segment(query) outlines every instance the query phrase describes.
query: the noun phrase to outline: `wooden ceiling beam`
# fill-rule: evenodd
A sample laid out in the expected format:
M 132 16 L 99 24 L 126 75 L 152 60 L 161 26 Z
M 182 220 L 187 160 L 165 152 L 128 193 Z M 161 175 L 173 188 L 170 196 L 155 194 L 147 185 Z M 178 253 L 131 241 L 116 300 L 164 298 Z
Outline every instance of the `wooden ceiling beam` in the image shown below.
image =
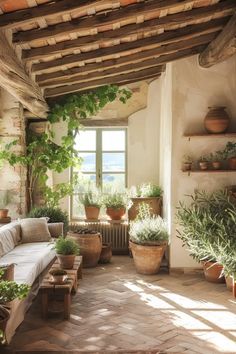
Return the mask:
M 166 31 L 170 26 L 183 24 L 188 25 L 194 21 L 207 19 L 212 15 L 216 16 L 220 15 L 222 18 L 229 15 L 233 10 L 235 6 L 235 2 L 231 0 L 218 3 L 213 5 L 182 12 L 170 15 L 157 19 L 148 20 L 141 23 L 128 25 L 120 28 L 91 35 L 83 36 L 73 40 L 64 41 L 56 44 L 22 51 L 22 58 L 27 61 L 30 61 L 40 59 L 56 54 L 61 54 L 70 53 L 88 44 L 98 44 L 117 38 L 121 39 L 133 34 L 155 29 L 161 26 Z
M 63 15 L 71 12 L 75 10 L 79 10 L 83 12 L 89 9 L 100 5 L 104 6 L 106 5 L 110 7 L 113 3 L 118 3 L 118 1 L 100 0 L 83 0 L 79 1 L 71 0 L 61 0 L 59 1 L 51 1 L 51 2 L 21 10 L 15 11 L 9 13 L 5 13 L 0 16 L 0 28 L 12 28 L 27 24 L 29 24 L 38 20 L 41 18 L 47 19 L 49 17 Z
M 170 31 L 157 35 L 130 42 L 121 44 L 107 48 L 103 48 L 84 53 L 76 54 L 69 55 L 62 58 L 36 64 L 32 64 L 32 72 L 37 73 L 53 70 L 54 71 L 63 66 L 69 65 L 73 65 L 78 66 L 78 62 L 82 63 L 87 60 L 93 60 L 101 58 L 104 59 L 104 57 L 116 54 L 124 53 L 131 50 L 148 50 L 151 46 L 153 49 L 162 45 L 195 37 L 200 35 L 206 33 L 206 34 L 218 31 L 222 28 L 222 24 L 221 20 L 217 19 L 206 23 L 189 26 L 179 29 L 175 31 Z
M 13 42 L 21 44 L 31 42 L 37 40 L 44 40 L 57 37 L 63 35 L 76 32 L 89 31 L 93 28 L 103 28 L 109 25 L 113 25 L 141 15 L 144 16 L 151 13 L 161 11 L 179 5 L 186 5 L 192 3 L 192 0 L 181 0 L 183 1 L 175 0 L 150 0 L 152 1 L 143 2 L 129 5 L 124 8 L 112 10 L 106 14 L 97 15 L 85 18 L 81 18 L 73 19 L 70 21 L 61 23 L 54 25 L 48 26 L 47 28 L 30 30 L 28 31 L 22 31 L 18 32 L 13 35 Z
M 138 81 L 142 80 L 145 78 L 155 77 L 159 77 L 160 73 L 158 72 L 156 67 L 146 69 L 135 72 L 130 73 L 128 74 L 118 75 L 106 78 L 106 77 L 96 80 L 88 82 L 79 83 L 79 84 L 70 85 L 54 88 L 50 88 L 45 90 L 45 96 L 48 97 L 58 96 L 63 95 L 67 93 L 77 92 L 82 90 L 110 84 L 121 84 L 125 85 L 135 80 Z
M 219 34 L 208 46 L 199 56 L 199 65 L 206 68 L 210 67 L 227 59 L 236 53 L 236 13 L 235 13 L 224 28 Z
M 48 109 L 46 102 L 39 87 L 27 74 L 22 64 L 18 59 L 15 52 L 9 43 L 7 39 L 2 31 L 0 31 L 0 86 L 7 90 L 11 94 L 25 107 L 37 116 L 44 118 Z

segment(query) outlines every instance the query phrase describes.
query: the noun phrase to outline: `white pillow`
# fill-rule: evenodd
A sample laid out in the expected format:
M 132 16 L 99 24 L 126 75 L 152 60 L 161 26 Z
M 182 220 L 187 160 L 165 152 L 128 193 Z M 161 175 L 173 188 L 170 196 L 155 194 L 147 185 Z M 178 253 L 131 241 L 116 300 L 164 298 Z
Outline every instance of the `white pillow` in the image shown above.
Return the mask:
M 12 228 L 13 229 L 9 229 L 1 230 L 0 233 L 0 258 L 14 249 L 17 243 L 17 234 L 16 229 Z
M 41 242 L 51 241 L 51 236 L 48 227 L 47 222 L 45 219 L 35 218 L 27 218 L 21 220 L 22 241 L 22 243 Z

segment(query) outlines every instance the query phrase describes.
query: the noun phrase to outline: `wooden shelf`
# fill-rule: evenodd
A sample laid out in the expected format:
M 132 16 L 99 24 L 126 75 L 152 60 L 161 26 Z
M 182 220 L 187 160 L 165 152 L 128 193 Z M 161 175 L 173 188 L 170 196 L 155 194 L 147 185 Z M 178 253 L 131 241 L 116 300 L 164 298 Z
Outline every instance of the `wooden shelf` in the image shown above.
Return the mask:
M 192 170 L 186 171 L 182 170 L 183 173 L 189 173 L 187 174 L 196 173 L 229 173 L 236 172 L 236 170 L 225 169 L 213 170 L 208 169 L 206 170 Z
M 206 138 L 220 137 L 224 138 L 226 137 L 231 138 L 229 137 L 236 138 L 236 132 L 229 132 L 227 133 L 213 134 L 205 133 L 189 134 L 187 134 L 187 133 L 183 135 L 184 137 L 189 139 L 190 140 L 191 138 L 208 137 Z

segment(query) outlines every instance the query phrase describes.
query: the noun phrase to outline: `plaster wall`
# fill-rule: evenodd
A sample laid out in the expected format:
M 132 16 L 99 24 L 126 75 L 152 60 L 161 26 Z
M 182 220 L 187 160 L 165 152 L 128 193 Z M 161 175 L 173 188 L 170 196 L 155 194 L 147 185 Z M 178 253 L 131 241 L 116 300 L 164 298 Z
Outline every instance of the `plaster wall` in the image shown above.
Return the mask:
M 211 174 L 207 173 L 193 174 L 189 176 L 185 173 L 181 172 L 181 166 L 183 155 L 191 155 L 196 160 L 202 155 L 210 153 L 224 147 L 229 138 L 215 137 L 194 138 L 189 141 L 182 135 L 187 132 L 193 133 L 204 132 L 203 120 L 208 110 L 207 107 L 213 105 L 227 106 L 227 111 L 231 118 L 231 129 L 236 131 L 236 56 L 232 57 L 228 60 L 209 69 L 204 69 L 198 66 L 197 55 L 190 58 L 177 61 L 172 64 L 172 83 L 172 124 L 173 128 L 172 139 L 172 151 L 171 196 L 172 222 L 172 230 L 170 252 L 170 263 L 171 267 L 190 267 L 199 266 L 188 255 L 187 251 L 182 247 L 182 243 L 176 236 L 176 226 L 174 221 L 176 208 L 179 201 L 186 199 L 185 194 L 193 194 L 194 188 L 211 191 L 230 185 L 235 184 L 236 172 L 224 173 L 217 173 Z

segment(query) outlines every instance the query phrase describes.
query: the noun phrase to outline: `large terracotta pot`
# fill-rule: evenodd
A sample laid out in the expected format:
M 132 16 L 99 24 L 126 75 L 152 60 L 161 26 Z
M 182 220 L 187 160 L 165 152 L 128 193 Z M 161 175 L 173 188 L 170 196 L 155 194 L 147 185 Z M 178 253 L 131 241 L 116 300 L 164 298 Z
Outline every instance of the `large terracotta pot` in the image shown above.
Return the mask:
M 84 268 L 95 267 L 98 263 L 100 256 L 102 248 L 102 238 L 100 234 L 101 233 L 89 234 L 85 234 L 69 233 L 69 237 L 79 244 L 80 249 L 80 253 L 83 257 L 83 266 Z
M 10 317 L 10 313 L 5 307 L 0 305 L 0 332 L 1 330 L 4 334 L 6 328 L 7 322 Z
M 8 211 L 10 210 L 6 209 L 0 209 L 0 219 L 3 218 L 7 218 L 8 214 Z
M 71 269 L 73 268 L 76 255 L 67 255 L 57 254 L 57 257 L 60 265 L 62 269 Z
M 225 281 L 224 275 L 222 274 L 223 272 L 223 266 L 217 263 L 211 262 L 204 262 L 203 265 L 204 274 L 207 281 L 215 283 L 224 283 Z
M 225 276 L 226 285 L 228 290 L 232 292 L 233 288 L 233 277 L 231 276 Z
M 100 208 L 99 208 L 95 206 L 87 206 L 83 207 L 85 208 L 86 219 L 91 220 L 98 220 L 99 212 L 100 212 Z
M 234 170 L 236 170 L 236 157 L 232 157 L 228 159 L 228 163 L 229 169 Z
M 104 263 L 109 263 L 112 257 L 112 244 L 110 243 L 106 243 L 102 245 L 102 248 L 99 260 L 99 263 L 106 264 Z
M 133 243 L 135 242 L 130 241 L 129 244 L 133 256 L 135 267 L 138 273 L 146 275 L 150 275 L 155 274 L 159 271 L 162 259 L 163 258 L 166 247 L 167 244 L 165 243 L 158 245 L 144 245 Z
M 228 115 L 225 110 L 225 107 L 209 107 L 209 110 L 206 116 L 204 121 L 205 129 L 206 129 L 208 133 L 218 134 L 219 133 L 224 133 L 227 129 L 229 125 L 230 120 Z
M 139 205 L 142 203 L 145 203 L 149 205 L 151 214 L 154 215 L 161 215 L 162 199 L 163 198 L 153 197 L 147 197 L 145 198 L 139 197 L 135 198 L 131 198 L 132 203 L 133 203 L 131 207 L 129 208 L 128 212 L 128 216 L 129 220 L 133 220 L 137 217 L 139 209 Z
M 110 218 L 112 220 L 121 220 L 121 218 L 125 215 L 126 209 L 124 208 L 116 209 L 112 208 L 108 208 L 106 209 L 106 213 Z

